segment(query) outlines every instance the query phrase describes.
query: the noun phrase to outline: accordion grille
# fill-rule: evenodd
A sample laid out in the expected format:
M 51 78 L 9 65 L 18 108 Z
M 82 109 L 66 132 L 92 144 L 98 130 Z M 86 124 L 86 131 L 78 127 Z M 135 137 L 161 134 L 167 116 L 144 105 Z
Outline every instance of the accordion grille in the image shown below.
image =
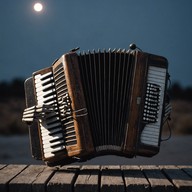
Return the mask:
M 59 106 L 59 110 L 61 118 L 62 119 L 60 119 L 64 127 L 63 128 L 63 132 L 65 140 L 66 145 L 68 146 L 77 144 L 76 135 L 75 133 L 74 122 L 71 109 L 72 110 L 70 106 L 68 106 L 68 109 L 67 114 L 65 114 L 63 113 L 64 109 L 63 106 L 67 107 L 67 99 L 69 100 L 68 93 L 67 85 L 65 76 L 63 64 L 61 63 L 54 69 L 54 73 L 55 87 L 56 89 Z
M 129 114 L 129 110 L 131 91 L 133 69 L 133 65 L 131 61 L 131 53 L 119 50 L 109 51 L 100 52 L 100 50 L 97 52 L 93 51 L 93 52 L 84 53 L 80 53 L 78 57 L 79 60 L 80 70 L 85 97 L 91 129 L 93 137 L 93 141 L 96 149 L 101 150 L 110 149 L 115 151 L 120 150 L 123 145 L 125 137 L 127 126 L 127 121 Z

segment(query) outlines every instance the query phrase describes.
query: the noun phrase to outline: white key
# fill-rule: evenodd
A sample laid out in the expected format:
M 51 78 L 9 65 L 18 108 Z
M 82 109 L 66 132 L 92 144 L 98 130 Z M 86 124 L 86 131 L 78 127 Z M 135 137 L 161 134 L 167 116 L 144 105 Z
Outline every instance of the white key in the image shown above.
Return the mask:
M 61 131 L 61 127 L 57 127 L 59 128 L 51 129 L 52 130 L 46 129 L 44 129 L 40 132 L 45 135 L 46 134 L 53 134 L 59 131 Z
M 62 133 L 59 133 L 54 135 L 49 136 L 51 135 L 45 135 L 47 136 L 41 135 L 43 136 L 42 141 L 44 143 L 48 141 L 50 142 L 56 140 L 56 139 L 60 139 L 64 136 L 63 135 Z
M 45 151 L 45 153 L 49 153 L 52 152 L 50 153 L 56 152 L 60 150 L 64 149 L 66 148 L 62 145 L 60 146 L 59 146 L 55 148 L 47 148 L 43 151 Z
M 53 153 L 49 152 L 48 153 L 44 153 L 44 157 L 46 158 L 50 158 L 55 156 Z
M 46 95 L 42 90 L 42 92 L 38 92 L 37 95 L 37 97 L 44 96 L 45 97 L 47 95 L 55 92 L 55 89 L 51 89 L 53 90 L 49 89 L 51 90 L 46 91 Z
M 44 150 L 47 149 L 52 148 L 56 148 L 62 145 L 63 145 L 63 140 L 58 141 L 53 143 L 47 143 L 43 144 L 43 148 Z

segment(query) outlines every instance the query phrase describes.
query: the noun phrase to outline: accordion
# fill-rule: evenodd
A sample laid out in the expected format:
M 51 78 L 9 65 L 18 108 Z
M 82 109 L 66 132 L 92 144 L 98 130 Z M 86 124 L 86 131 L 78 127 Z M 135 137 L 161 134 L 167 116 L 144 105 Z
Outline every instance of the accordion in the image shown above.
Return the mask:
M 167 101 L 166 96 L 168 76 L 168 63 L 166 58 L 159 56 L 143 52 L 137 49 L 133 50 L 105 50 L 91 51 L 79 53 L 73 50 L 65 54 L 59 59 L 53 63 L 51 67 L 46 68 L 33 73 L 32 77 L 28 78 L 25 82 L 25 86 L 26 108 L 23 115 L 23 121 L 28 122 L 32 156 L 37 159 L 43 160 L 48 166 L 63 165 L 78 161 L 85 161 L 96 156 L 109 154 L 123 156 L 131 158 L 137 155 L 151 157 L 159 152 L 161 139 L 162 127 L 165 120 L 170 112 L 170 107 Z

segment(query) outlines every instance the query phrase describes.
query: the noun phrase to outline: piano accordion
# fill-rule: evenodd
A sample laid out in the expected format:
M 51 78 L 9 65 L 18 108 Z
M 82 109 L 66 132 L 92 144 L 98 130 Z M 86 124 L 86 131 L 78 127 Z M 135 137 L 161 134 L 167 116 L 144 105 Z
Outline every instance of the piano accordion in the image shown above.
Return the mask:
M 166 58 L 136 50 L 110 50 L 77 53 L 74 51 L 65 54 L 50 67 L 34 72 L 32 76 L 25 81 L 26 108 L 23 115 L 23 120 L 29 124 L 29 130 L 32 155 L 34 158 L 43 160 L 48 166 L 63 165 L 78 161 L 85 161 L 96 156 L 110 154 L 128 157 L 133 157 L 138 155 L 151 157 L 158 153 L 160 148 L 161 136 L 163 123 L 169 111 L 166 106 L 166 95 L 168 76 L 168 63 Z

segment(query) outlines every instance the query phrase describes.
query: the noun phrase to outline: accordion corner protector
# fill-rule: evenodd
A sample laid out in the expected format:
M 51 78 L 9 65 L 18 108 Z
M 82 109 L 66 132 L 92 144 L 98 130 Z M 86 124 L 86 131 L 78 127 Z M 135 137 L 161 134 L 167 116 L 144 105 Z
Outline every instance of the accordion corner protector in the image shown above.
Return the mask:
M 168 62 L 166 58 L 160 56 L 139 51 L 103 51 L 83 53 L 70 52 L 63 55 L 49 67 L 33 73 L 32 76 L 25 81 L 25 89 L 26 107 L 23 117 L 24 121 L 37 122 L 30 126 L 29 132 L 32 154 L 37 159 L 42 159 L 47 165 L 51 166 L 67 164 L 80 161 L 85 161 L 97 156 L 112 154 L 131 158 L 138 155 L 142 156 L 151 157 L 157 154 L 160 149 L 161 138 L 163 122 L 169 115 L 171 111 L 170 102 L 169 104 L 165 98 L 167 87 Z

